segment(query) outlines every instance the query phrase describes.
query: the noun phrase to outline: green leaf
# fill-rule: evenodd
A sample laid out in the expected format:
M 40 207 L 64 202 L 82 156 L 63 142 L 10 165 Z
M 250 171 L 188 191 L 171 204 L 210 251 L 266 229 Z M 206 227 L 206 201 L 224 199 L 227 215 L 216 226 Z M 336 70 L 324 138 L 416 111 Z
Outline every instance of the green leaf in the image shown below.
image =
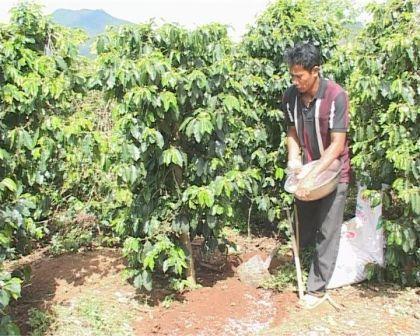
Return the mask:
M 136 276 L 135 277 L 133 280 L 133 284 L 135 287 L 136 288 L 141 289 L 143 285 L 143 278 L 142 274 L 140 274 Z
M 210 114 L 207 112 L 200 112 L 195 118 L 191 117 L 188 118 L 181 124 L 180 129 L 181 131 L 185 129 L 186 135 L 190 138 L 193 134 L 196 142 L 201 143 L 202 137 L 206 134 L 212 134 L 214 127 L 212 123 Z
M 131 145 L 131 154 L 132 158 L 134 161 L 138 161 L 140 157 L 140 151 L 138 147 L 134 145 Z
M 221 195 L 224 190 L 225 194 L 229 199 L 231 196 L 231 194 L 233 190 L 233 184 L 230 179 L 221 176 L 217 176 L 213 184 L 214 191 L 217 196 Z M 235 177 L 232 178 L 232 180 L 235 180 L 236 174 Z M 236 172 L 234 172 L 232 170 L 231 174 Z
M 1 317 L 0 331 L 0 335 L 15 336 L 20 336 L 21 334 L 19 329 L 17 325 L 11 321 L 10 317 L 8 315 Z
M 162 269 L 164 273 L 166 273 L 170 266 L 171 268 L 172 264 L 170 259 L 166 259 L 163 263 L 162 265 Z
M 208 226 L 210 229 L 214 229 L 216 227 L 218 220 L 217 222 L 217 218 L 216 216 L 208 215 L 207 214 L 206 221 L 206 222 Z
M 9 153 L 5 150 L 1 148 L 0 149 L 0 160 L 2 160 L 6 159 L 10 157 Z
M 26 130 L 22 129 L 21 129 L 19 133 L 19 142 L 23 144 L 27 149 L 31 150 L 35 147 L 36 143 L 36 139 L 33 140 L 29 133 Z
M 214 197 L 213 193 L 210 189 L 202 187 L 201 187 L 198 193 L 198 198 L 200 206 L 206 206 L 209 208 L 211 208 L 213 206 L 214 202 Z
M 5 290 L 15 299 L 19 298 L 21 293 L 21 280 L 18 278 L 11 278 L 6 284 L 3 288 Z
M 215 215 L 222 215 L 224 212 L 224 208 L 222 206 L 215 204 L 212 208 L 212 213 L 213 217 Z
M 128 253 L 134 252 L 138 253 L 140 249 L 140 244 L 138 239 L 133 237 L 128 237 L 124 242 L 124 252 L 126 255 L 128 251 Z
M 8 236 L 10 235 L 5 235 L 5 232 L 0 232 L 0 246 L 4 247 L 4 248 L 9 246 L 11 241 L 12 237 Z
M 15 182 L 12 179 L 8 178 L 4 178 L 0 183 L 0 190 L 4 190 L 5 187 L 11 191 L 14 192 L 18 191 L 17 190 L 17 186 Z
M 57 56 L 55 59 L 58 66 L 60 70 L 64 71 L 68 69 L 67 63 L 65 61 L 61 56 Z
M 227 109 L 229 111 L 234 111 L 232 110 L 240 111 L 240 105 L 239 101 L 236 97 L 231 95 L 228 95 L 223 98 L 223 104 Z
M 180 215 L 182 216 L 178 216 L 173 220 L 172 225 L 173 230 L 177 232 L 181 232 L 185 233 L 189 232 L 189 224 L 188 217 L 184 215 Z
M 167 113 L 171 107 L 173 110 L 173 111 L 178 112 L 178 106 L 177 99 L 174 93 L 166 91 L 162 93 L 161 94 L 160 96 L 163 103 L 164 109 Z
M 143 283 L 142 283 L 144 287 L 147 291 L 151 291 L 152 289 L 153 282 L 152 281 L 151 273 L 145 270 L 144 270 L 142 274 L 142 279 Z
M 275 178 L 278 180 L 282 180 L 284 176 L 284 169 L 279 167 L 277 167 L 275 171 Z
M 10 296 L 8 292 L 6 290 L 2 289 L 0 289 L 0 308 L 3 309 L 8 306 L 10 300 Z
M 148 74 L 151 81 L 154 81 L 156 78 L 157 72 L 156 74 L 156 69 L 154 65 L 150 63 L 149 62 L 146 66 L 146 70 Z
M 168 166 L 172 163 L 181 167 L 182 167 L 184 162 L 182 152 L 176 148 L 172 146 L 170 148 L 162 152 L 162 160 L 164 164 Z
M 268 218 L 270 222 L 273 222 L 275 218 L 276 212 L 274 208 L 270 208 L 268 212 Z
M 97 53 L 99 54 L 103 53 L 105 49 L 104 50 L 105 44 L 105 37 L 101 36 L 97 38 L 96 45 Z
M 109 76 L 106 82 L 107 89 L 113 89 L 115 85 L 115 75 L 112 71 L 109 75 Z
M 270 205 L 270 201 L 268 197 L 266 196 L 256 197 L 256 202 L 258 205 L 258 209 L 262 211 L 267 211 Z
M 123 181 L 130 185 L 133 185 L 136 181 L 139 175 L 139 172 L 135 165 L 131 165 L 126 167 L 125 167 L 121 170 L 121 174 Z

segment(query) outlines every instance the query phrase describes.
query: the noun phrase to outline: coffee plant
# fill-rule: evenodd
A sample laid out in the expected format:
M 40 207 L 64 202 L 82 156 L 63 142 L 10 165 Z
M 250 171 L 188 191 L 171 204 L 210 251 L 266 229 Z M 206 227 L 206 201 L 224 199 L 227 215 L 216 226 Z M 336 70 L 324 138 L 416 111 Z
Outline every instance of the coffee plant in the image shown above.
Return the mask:
M 0 327 L 0 334 L 17 334 L 17 329 L 7 315 L 7 307 L 11 298 L 15 299 L 20 296 L 20 279 L 13 277 L 3 269 L 3 260 L 30 252 L 31 240 L 41 238 L 48 232 L 51 219 L 56 210 L 64 207 L 64 203 L 83 189 L 79 184 L 82 179 L 72 176 L 78 164 L 79 173 L 82 168 L 81 153 L 91 153 L 89 138 L 95 138 L 86 116 L 73 117 L 76 107 L 74 103 L 86 91 L 85 78 L 80 72 L 84 62 L 78 57 L 78 44 L 85 36 L 79 32 L 72 32 L 54 24 L 42 14 L 38 6 L 28 3 L 23 3 L 12 10 L 10 24 L 0 26 L 0 236 L 0 305 L 2 316 Z
M 116 232 L 125 238 L 124 251 L 128 258 L 131 269 L 128 273 L 134 278 L 134 285 L 151 289 L 152 273 L 157 269 L 180 276 L 186 272 L 190 281 L 194 283 L 194 268 L 189 241 L 197 234 L 203 235 L 210 250 L 221 246 L 220 230 L 233 214 L 232 201 L 245 191 L 251 192 L 256 180 L 260 180 L 260 171 L 248 167 L 239 153 L 238 138 L 246 139 L 249 132 L 255 132 L 251 128 L 243 129 L 243 116 L 256 117 L 246 101 L 246 93 L 235 73 L 235 62 L 231 54 L 232 46 L 225 27 L 217 24 L 204 26 L 190 32 L 178 26 L 168 24 L 157 28 L 150 23 L 111 30 L 97 40 L 98 62 L 98 78 L 91 85 L 102 87 L 108 99 L 114 99 L 117 103 L 114 111 L 116 132 L 120 134 L 120 151 L 113 169 L 118 176 L 119 188 L 115 190 L 115 214 L 112 224 Z
M 372 189 L 380 189 L 384 184 L 384 211 L 382 226 L 387 237 L 386 260 L 386 279 L 404 284 L 418 284 L 420 279 L 419 261 L 420 253 L 419 247 L 420 229 L 420 195 L 419 191 L 420 163 L 419 150 L 420 146 L 419 129 L 419 76 L 418 68 L 420 61 L 419 51 L 420 35 L 418 28 L 419 20 L 419 3 L 415 1 L 392 0 L 383 5 L 371 5 L 369 9 L 374 18 L 363 30 L 356 44 L 354 65 L 349 86 L 352 107 L 353 163 L 359 180 L 366 184 Z

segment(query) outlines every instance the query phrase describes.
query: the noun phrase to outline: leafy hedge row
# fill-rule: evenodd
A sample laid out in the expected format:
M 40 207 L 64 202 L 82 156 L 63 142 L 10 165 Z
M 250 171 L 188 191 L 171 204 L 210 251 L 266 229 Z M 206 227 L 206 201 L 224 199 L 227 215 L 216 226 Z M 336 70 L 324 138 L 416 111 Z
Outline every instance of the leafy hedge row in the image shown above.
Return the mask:
M 115 192 L 115 211 L 112 227 L 125 239 L 124 250 L 130 264 L 129 275 L 133 277 L 136 285 L 151 288 L 152 272 L 158 269 L 180 275 L 193 269 L 189 240 L 198 235 L 205 236 L 205 248 L 212 249 L 222 245 L 221 229 L 228 223 L 242 220 L 255 204 L 265 222 L 283 219 L 282 208 L 292 199 L 281 190 L 285 162 L 283 113 L 278 109 L 282 94 L 289 83 L 288 71 L 282 61 L 284 50 L 300 39 L 309 40 L 323 47 L 324 57 L 331 55 L 338 42 L 338 10 L 329 16 L 313 15 L 308 1 L 279 2 L 271 6 L 245 38 L 241 45 L 235 47 L 228 38 L 225 27 L 217 24 L 201 27 L 194 31 L 188 31 L 176 25 L 164 25 L 157 29 L 151 24 L 131 26 L 110 30 L 97 41 L 97 75 L 92 82 L 95 88 L 103 88 L 107 98 L 117 102 L 114 112 L 115 131 L 120 135 L 120 151 L 115 153 L 113 170 L 119 178 L 119 187 Z
M 0 334 L 12 335 L 18 332 L 16 327 L 7 315 L 7 307 L 11 298 L 15 299 L 20 296 L 21 279 L 14 277 L 4 268 L 3 261 L 30 252 L 33 241 L 43 238 L 53 230 L 57 214 L 70 210 L 81 211 L 92 197 L 92 187 L 97 194 L 100 190 L 92 178 L 98 170 L 104 139 L 99 133 L 94 131 L 93 116 L 86 115 L 80 104 L 86 92 L 87 79 L 83 70 L 87 62 L 78 55 L 78 45 L 84 38 L 83 34 L 68 30 L 54 24 L 42 14 L 40 8 L 32 4 L 24 3 L 12 10 L 10 24 L 0 26 L 0 296 L 0 309 L 1 315 Z
M 419 68 L 420 60 L 419 47 L 420 43 L 419 22 L 419 3 L 415 1 L 392 0 L 383 5 L 372 5 L 369 9 L 374 17 L 362 32 L 353 50 L 353 66 L 348 87 L 351 95 L 352 112 L 353 164 L 356 170 L 358 179 L 373 189 L 381 189 L 382 183 L 389 187 L 384 192 L 384 212 L 382 224 L 387 237 L 386 262 L 386 270 L 383 275 L 388 280 L 405 284 L 420 283 L 420 270 L 419 265 L 420 251 L 419 247 L 420 235 L 420 191 L 419 187 L 420 171 L 419 85 L 420 79 Z
M 98 40 L 98 78 L 94 84 L 104 88 L 107 96 L 117 102 L 114 112 L 115 130 L 119 136 L 120 146 L 115 154 L 113 170 L 118 177 L 119 188 L 115 190 L 115 211 L 112 222 L 115 231 L 125 239 L 124 252 L 129 261 L 128 275 L 134 278 L 134 285 L 151 289 L 152 283 L 151 273 L 157 269 L 180 276 L 187 270 L 190 275 L 190 281 L 194 281 L 190 241 L 197 234 L 205 236 L 208 247 L 214 248 L 220 245 L 220 230 L 234 212 L 231 201 L 246 191 L 250 191 L 255 180 L 259 179 L 259 171 L 247 167 L 237 150 L 239 143 L 230 138 L 233 131 L 238 134 L 243 123 L 242 114 L 253 115 L 245 100 L 245 93 L 237 79 L 235 59 L 231 55 L 232 45 L 227 36 L 226 28 L 217 24 L 203 27 L 191 32 L 174 25 L 165 25 L 158 29 L 149 24 L 112 30 Z

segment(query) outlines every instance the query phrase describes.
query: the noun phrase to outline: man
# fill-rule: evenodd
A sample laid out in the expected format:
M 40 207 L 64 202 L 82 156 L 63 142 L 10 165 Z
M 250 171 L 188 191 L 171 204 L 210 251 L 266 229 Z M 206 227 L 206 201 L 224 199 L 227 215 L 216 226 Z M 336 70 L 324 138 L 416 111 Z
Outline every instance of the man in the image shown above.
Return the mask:
M 297 190 L 296 194 L 301 200 L 296 199 L 299 227 L 300 246 L 305 247 L 311 244 L 316 245 L 308 277 L 307 288 L 308 294 L 303 297 L 303 305 L 308 308 L 312 308 L 319 304 L 324 296 L 326 288 L 333 272 L 338 252 L 341 228 L 350 172 L 349 154 L 347 134 L 349 124 L 348 105 L 348 97 L 345 91 L 337 84 L 320 76 L 321 55 L 319 51 L 314 45 L 307 43 L 300 43 L 286 53 L 285 59 L 288 63 L 293 85 L 287 89 L 283 97 L 282 108 L 285 114 L 288 127 L 287 134 L 288 170 L 299 174 L 300 166 L 314 160 L 319 160 L 319 164 L 304 179 L 304 186 Z M 332 193 L 322 199 L 314 201 L 305 201 L 309 188 L 313 185 L 315 177 L 330 166 L 335 159 L 340 160 L 342 165 L 341 175 L 337 189 Z

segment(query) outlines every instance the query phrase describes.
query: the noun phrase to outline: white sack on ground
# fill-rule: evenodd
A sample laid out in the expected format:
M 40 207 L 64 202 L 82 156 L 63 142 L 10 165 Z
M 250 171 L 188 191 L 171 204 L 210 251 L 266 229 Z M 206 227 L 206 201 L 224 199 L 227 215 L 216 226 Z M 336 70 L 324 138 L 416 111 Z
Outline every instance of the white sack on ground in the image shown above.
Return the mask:
M 371 208 L 369 200 L 363 199 L 361 195 L 364 188 L 359 185 L 358 190 L 356 210 L 356 216 L 343 224 L 341 234 L 339 250 L 335 268 L 331 279 L 327 287 L 329 289 L 352 284 L 365 280 L 367 276 L 365 266 L 370 263 L 375 263 L 383 266 L 384 262 L 384 237 L 382 228 L 378 228 L 378 226 L 382 212 L 382 204 L 375 207 Z

